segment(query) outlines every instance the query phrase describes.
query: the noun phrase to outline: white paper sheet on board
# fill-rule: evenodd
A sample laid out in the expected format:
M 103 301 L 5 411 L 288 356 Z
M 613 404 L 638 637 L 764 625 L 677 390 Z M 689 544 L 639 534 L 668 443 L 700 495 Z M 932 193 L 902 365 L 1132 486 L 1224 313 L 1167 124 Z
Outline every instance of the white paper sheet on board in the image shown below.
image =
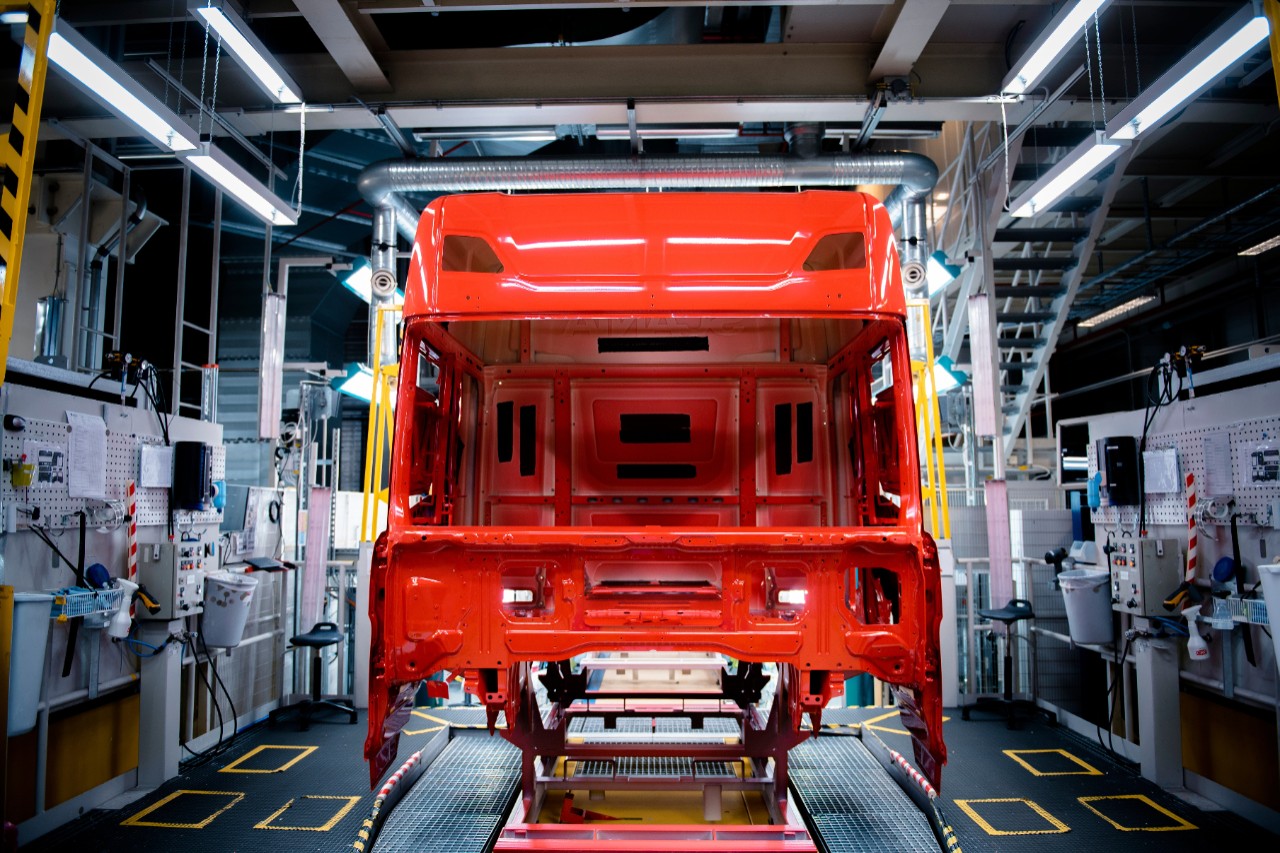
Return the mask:
M 104 420 L 99 416 L 67 411 L 67 420 L 70 427 L 68 461 L 68 493 L 70 497 L 106 499 L 106 428 Z

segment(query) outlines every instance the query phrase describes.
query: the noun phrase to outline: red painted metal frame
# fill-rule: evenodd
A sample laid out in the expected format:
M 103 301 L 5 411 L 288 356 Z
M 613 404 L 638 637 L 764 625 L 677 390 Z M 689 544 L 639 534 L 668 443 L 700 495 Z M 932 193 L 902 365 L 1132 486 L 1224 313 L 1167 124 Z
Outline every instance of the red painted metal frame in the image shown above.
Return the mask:
M 439 670 L 462 672 L 493 720 L 504 711 L 510 724 L 503 734 L 525 750 L 526 797 L 535 757 L 566 755 L 565 708 L 543 721 L 534 704 L 529 664 L 600 650 L 652 649 L 717 651 L 743 662 L 777 662 L 779 682 L 769 719 L 749 716 L 738 755 L 773 758 L 780 802 L 786 795 L 786 751 L 809 734 L 800 727 L 806 712 L 815 724 L 848 673 L 867 672 L 894 685 L 921 771 L 937 786 L 943 762 L 938 636 L 941 609 L 936 549 L 922 526 L 904 303 L 889 218 L 873 198 L 856 193 L 810 192 L 793 194 L 606 194 L 579 196 L 457 196 L 437 199 L 422 215 L 408 280 L 388 529 L 376 542 L 372 572 L 370 710 L 366 753 L 375 782 L 389 766 L 418 681 Z M 571 526 L 586 496 L 574 494 L 573 393 L 593 377 L 603 377 L 654 392 L 658 380 L 679 386 L 717 376 L 735 385 L 738 423 L 736 477 L 720 501 L 738 513 L 735 526 Z M 823 364 L 793 363 L 790 321 L 779 322 L 779 362 L 718 365 L 666 364 L 548 365 L 531 362 L 530 320 L 612 317 L 750 317 L 862 319 L 867 328 Z M 492 527 L 472 504 L 494 478 L 475 470 L 490 451 L 489 403 L 499 378 L 544 381 L 555 424 L 539 437 L 537 480 L 554 487 L 498 496 L 497 506 L 549 508 L 534 525 Z M 770 497 L 759 456 L 769 444 L 758 398 L 769 377 L 804 377 L 818 383 L 822 417 L 845 425 L 853 473 L 835 471 L 842 449 L 833 428 L 817 459 L 826 460 L 816 488 Z M 519 320 L 519 362 L 488 366 L 447 331 L 450 322 Z M 865 235 L 867 266 L 856 269 L 806 271 L 804 261 L 822 236 L 851 232 Z M 501 272 L 444 271 L 444 245 L 449 234 L 481 238 L 492 248 Z M 827 526 L 757 526 L 766 510 L 817 504 Z M 867 375 L 878 357 L 898 379 L 889 394 L 872 399 Z M 623 509 L 672 495 L 659 482 L 616 497 Z M 438 393 L 427 396 L 416 386 L 420 357 L 437 369 Z M 647 573 L 705 579 L 663 588 L 643 585 Z M 481 411 L 479 435 L 459 435 L 469 408 Z M 777 592 L 805 589 L 805 602 L 780 604 Z M 892 504 L 878 486 L 896 481 Z M 504 602 L 504 589 L 525 597 Z

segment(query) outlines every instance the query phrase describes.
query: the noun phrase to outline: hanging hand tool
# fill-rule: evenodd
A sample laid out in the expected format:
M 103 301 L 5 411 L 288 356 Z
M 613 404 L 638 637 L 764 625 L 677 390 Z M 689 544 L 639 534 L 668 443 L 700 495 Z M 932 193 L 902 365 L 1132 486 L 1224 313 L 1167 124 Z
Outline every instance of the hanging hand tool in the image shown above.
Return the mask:
M 1229 505 L 1231 511 L 1230 520 L 1230 528 L 1232 544 L 1232 552 L 1235 568 L 1236 593 L 1238 597 L 1243 598 L 1245 593 L 1244 568 L 1241 558 L 1237 521 L 1240 516 L 1235 510 L 1235 503 L 1233 499 Z M 1242 628 L 1243 643 L 1247 662 L 1252 666 L 1256 666 L 1256 659 L 1252 639 L 1252 628 L 1246 624 Z
M 71 619 L 61 675 L 64 679 L 69 676 L 74 658 L 80 628 L 84 620 L 82 616 L 76 616 Z M 79 511 L 79 541 L 78 560 L 73 570 L 82 587 L 88 587 L 84 572 L 86 553 L 86 524 L 87 516 L 84 511 Z

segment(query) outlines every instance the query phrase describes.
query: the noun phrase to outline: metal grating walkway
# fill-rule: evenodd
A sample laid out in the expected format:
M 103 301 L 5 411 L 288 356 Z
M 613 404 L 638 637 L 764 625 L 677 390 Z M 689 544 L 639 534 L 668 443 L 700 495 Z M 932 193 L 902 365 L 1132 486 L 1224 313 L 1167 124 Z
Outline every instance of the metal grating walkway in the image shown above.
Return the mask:
M 849 735 L 825 735 L 805 742 L 790 752 L 790 778 L 804 811 L 827 853 L 873 853 L 915 851 L 938 852 L 939 845 L 925 816 L 857 737 Z
M 741 724 L 736 719 L 717 717 L 704 718 L 702 728 L 693 728 L 691 719 L 686 717 L 619 717 L 614 727 L 605 727 L 602 717 L 576 717 L 569 722 L 568 733 L 570 737 L 588 737 L 595 743 L 621 743 L 636 742 L 675 743 L 687 741 L 692 737 L 720 741 L 726 738 L 738 738 L 742 735 Z
M 378 836 L 374 849 L 381 853 L 479 853 L 488 849 L 518 789 L 520 780 L 520 753 L 503 739 L 486 735 L 456 735 L 389 815 Z

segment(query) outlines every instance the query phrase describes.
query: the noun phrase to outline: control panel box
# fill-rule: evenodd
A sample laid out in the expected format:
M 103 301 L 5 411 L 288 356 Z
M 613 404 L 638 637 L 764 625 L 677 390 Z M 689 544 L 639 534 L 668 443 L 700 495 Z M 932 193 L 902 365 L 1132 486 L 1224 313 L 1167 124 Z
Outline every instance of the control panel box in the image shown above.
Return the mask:
M 1113 610 L 1145 617 L 1170 615 L 1162 606 L 1163 600 L 1176 590 L 1182 579 L 1184 566 L 1178 540 L 1170 539 L 1122 539 L 1114 543 L 1110 561 L 1111 588 Z
M 174 543 L 140 544 L 138 548 L 138 580 L 161 606 L 159 613 L 151 614 L 139 606 L 135 612 L 140 619 L 171 620 L 202 613 L 203 605 L 205 572 L 217 568 L 216 546 L 211 543 L 189 541 Z

